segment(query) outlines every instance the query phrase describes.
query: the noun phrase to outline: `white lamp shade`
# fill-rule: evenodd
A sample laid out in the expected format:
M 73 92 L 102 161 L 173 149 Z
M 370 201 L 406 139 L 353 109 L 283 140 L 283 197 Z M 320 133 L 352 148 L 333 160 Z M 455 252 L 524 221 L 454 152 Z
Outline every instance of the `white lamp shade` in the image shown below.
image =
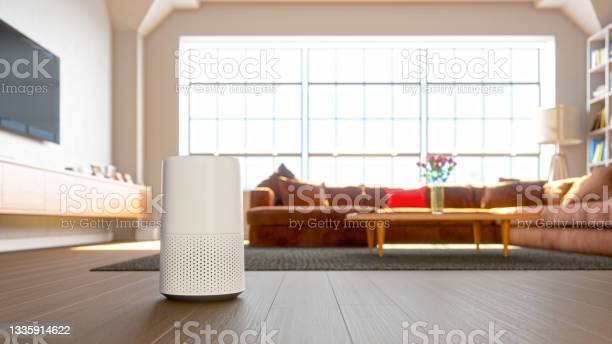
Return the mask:
M 575 109 L 562 105 L 553 108 L 543 109 L 536 113 L 534 118 L 536 127 L 537 142 L 541 144 L 549 144 L 570 145 L 581 144 L 583 135 L 582 130 L 582 120 L 579 116 L 579 112 Z

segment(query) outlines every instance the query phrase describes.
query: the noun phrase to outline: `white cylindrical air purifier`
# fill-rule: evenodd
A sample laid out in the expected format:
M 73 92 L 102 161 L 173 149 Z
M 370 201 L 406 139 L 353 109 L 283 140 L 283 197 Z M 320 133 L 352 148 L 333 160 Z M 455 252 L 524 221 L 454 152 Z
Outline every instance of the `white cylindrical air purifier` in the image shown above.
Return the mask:
M 166 298 L 184 300 L 220 300 L 234 298 L 244 291 L 245 283 L 242 194 L 240 182 L 240 169 L 238 160 L 230 157 L 180 156 L 164 158 L 162 169 L 162 178 L 163 208 L 161 231 L 160 272 L 160 291 Z

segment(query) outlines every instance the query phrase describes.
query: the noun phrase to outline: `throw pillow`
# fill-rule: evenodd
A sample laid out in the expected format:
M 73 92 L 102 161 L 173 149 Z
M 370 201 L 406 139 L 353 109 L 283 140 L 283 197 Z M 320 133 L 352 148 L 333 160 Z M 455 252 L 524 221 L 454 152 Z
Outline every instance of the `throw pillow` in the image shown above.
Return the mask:
M 581 179 L 579 176 L 574 178 L 569 178 L 552 181 L 544 184 L 543 190 L 543 199 L 546 204 L 553 205 L 559 205 L 563 197 L 571 188 L 575 182 Z
M 295 175 L 283 164 L 285 163 L 281 163 L 275 172 L 280 176 L 285 177 L 289 179 L 295 179 Z
M 426 198 L 426 194 L 429 188 L 426 187 L 422 187 L 418 189 L 412 189 L 408 190 L 397 188 L 385 188 L 385 192 L 388 197 L 387 200 L 387 206 L 390 208 L 406 207 L 427 208 L 428 206 Z
M 295 179 L 295 175 L 283 164 L 281 164 L 278 169 L 273 172 L 269 177 L 258 184 L 257 187 L 266 187 L 271 189 L 274 193 L 274 205 L 283 205 L 279 184 L 279 178 L 284 177 L 290 179 Z
M 325 193 L 324 185 L 316 185 L 302 182 L 284 177 L 279 177 L 279 184 L 280 194 L 282 201 L 282 205 L 289 206 L 309 206 L 313 205 L 318 206 L 328 206 L 329 204 L 327 199 L 321 200 L 321 195 Z
M 608 188 L 612 183 L 612 166 L 609 167 L 602 166 L 592 169 L 591 174 L 580 178 L 576 181 L 562 199 L 561 204 L 564 205 L 569 205 L 578 202 L 604 200 L 604 190 L 606 190 L 606 195 L 609 194 Z

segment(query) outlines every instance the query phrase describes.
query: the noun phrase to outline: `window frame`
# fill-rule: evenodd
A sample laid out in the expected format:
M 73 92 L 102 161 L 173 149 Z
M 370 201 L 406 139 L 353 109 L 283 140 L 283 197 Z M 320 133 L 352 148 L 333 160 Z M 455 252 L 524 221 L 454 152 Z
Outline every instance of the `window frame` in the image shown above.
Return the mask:
M 301 49 L 300 82 L 277 83 L 213 82 L 209 85 L 239 84 L 278 85 L 286 85 L 300 86 L 301 96 L 300 112 L 301 140 L 300 152 L 294 153 L 271 152 L 267 153 L 227 152 L 206 153 L 201 155 L 235 156 L 244 159 L 251 157 L 261 157 L 280 158 L 285 157 L 300 158 L 301 164 L 300 176 L 309 179 L 309 163 L 311 157 L 323 157 L 334 158 L 335 171 L 337 175 L 337 159 L 345 157 L 388 157 L 392 161 L 397 157 L 412 157 L 424 160 L 429 151 L 428 135 L 431 118 L 427 107 L 429 93 L 425 90 L 431 85 L 450 85 L 454 87 L 458 85 L 497 85 L 512 88 L 516 85 L 538 85 L 540 95 L 540 107 L 555 105 L 554 54 L 555 41 L 553 36 L 471 36 L 449 37 L 412 36 L 394 37 L 275 37 L 269 36 L 263 37 L 190 37 L 180 38 L 179 51 L 183 50 L 185 46 L 196 44 L 220 49 L 226 47 L 256 48 L 267 47 Z M 309 81 L 309 54 L 312 49 L 343 49 L 347 48 L 366 49 L 436 49 L 447 48 L 454 49 L 467 47 L 482 49 L 495 49 L 496 47 L 506 49 L 531 47 L 538 50 L 538 82 L 502 82 L 498 83 L 480 82 L 430 82 L 426 76 L 417 82 L 397 82 L 392 75 L 390 82 L 333 82 Z M 320 85 L 361 85 L 364 89 L 368 85 L 381 85 L 390 86 L 393 94 L 393 87 L 404 85 L 419 86 L 419 116 L 408 120 L 418 121 L 420 138 L 418 152 L 413 153 L 401 152 L 367 152 L 353 153 L 333 151 L 329 152 L 310 152 L 310 122 L 317 119 L 311 118 L 309 106 L 311 86 Z M 501 157 L 508 158 L 510 162 L 509 176 L 514 158 L 528 157 L 537 158 L 538 164 L 538 176 L 542 179 L 548 167 L 540 145 L 538 151 L 533 153 L 517 152 L 439 152 L 454 155 L 460 159 L 464 157 L 481 157 L 481 175 L 484 179 L 485 157 Z M 190 123 L 194 119 L 190 117 L 191 97 L 183 92 L 179 92 L 179 155 L 200 155 L 191 152 Z M 459 118 L 455 107 L 452 119 L 454 130 L 456 135 L 458 122 L 465 119 L 480 121 L 483 128 L 482 140 L 484 145 L 485 131 L 485 120 L 492 120 L 487 117 L 483 106 L 482 116 L 471 118 Z M 177 88 L 198 84 L 179 76 Z M 337 134 L 339 115 L 336 113 L 333 119 Z M 364 124 L 364 134 L 366 119 L 365 108 L 363 116 L 358 118 Z M 512 127 L 515 119 L 511 109 L 509 121 Z M 362 161 L 363 176 L 365 180 L 365 160 Z M 390 119 L 392 129 L 395 117 L 392 112 Z M 249 120 L 246 113 L 242 119 L 246 125 Z M 391 183 L 395 184 L 392 170 Z M 218 111 L 214 120 L 219 119 Z M 272 117 L 273 125 L 277 119 Z

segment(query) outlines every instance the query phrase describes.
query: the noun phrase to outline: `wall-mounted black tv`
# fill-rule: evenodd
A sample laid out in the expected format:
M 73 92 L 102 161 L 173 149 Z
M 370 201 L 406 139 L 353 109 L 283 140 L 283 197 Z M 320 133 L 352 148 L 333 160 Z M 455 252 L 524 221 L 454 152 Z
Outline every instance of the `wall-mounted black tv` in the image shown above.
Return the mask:
M 27 37 L 0 19 L 0 128 L 38 139 L 58 143 L 60 142 L 60 74 L 60 60 L 57 56 Z

